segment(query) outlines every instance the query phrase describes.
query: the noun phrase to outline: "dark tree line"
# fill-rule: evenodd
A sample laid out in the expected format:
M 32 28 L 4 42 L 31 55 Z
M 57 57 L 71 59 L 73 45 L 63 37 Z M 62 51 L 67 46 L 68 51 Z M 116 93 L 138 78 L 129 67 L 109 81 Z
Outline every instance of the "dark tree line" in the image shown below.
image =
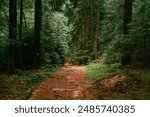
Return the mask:
M 59 25 L 65 26 L 60 31 L 64 31 L 65 27 L 68 28 L 66 23 L 67 19 L 67 17 L 64 21 L 60 22 L 59 23 L 57 19 L 51 22 L 51 18 L 52 14 L 56 15 L 60 12 L 58 19 L 62 16 L 65 18 L 62 8 L 62 7 L 65 2 L 65 0 L 48 0 L 44 1 L 40 0 L 25 0 L 27 1 L 19 0 L 10 0 L 6 2 L 2 0 L 2 1 L 1 5 L 3 9 L 5 14 L 9 13 L 8 17 L 9 21 L 5 20 L 4 22 L 8 22 L 9 24 L 8 28 L 9 38 L 8 45 L 8 49 L 7 51 L 7 46 L 0 48 L 0 52 L 2 52 L 2 56 L 5 56 L 8 51 L 8 55 L 7 58 L 2 58 L 3 62 L 2 61 L 3 65 L 2 69 L 3 69 L 7 68 L 8 72 L 13 73 L 18 69 L 22 69 L 39 68 L 44 64 L 48 64 L 56 66 L 64 63 L 65 59 L 65 56 L 67 49 L 65 49 L 65 45 L 67 48 L 67 41 L 66 43 L 67 38 L 64 40 L 60 40 L 58 34 L 55 36 L 59 38 L 55 38 L 57 39 L 53 40 L 54 36 L 53 38 L 54 33 L 58 33 L 57 31 L 52 32 L 53 28 L 55 30 L 59 30 L 57 29 Z M 58 22 L 58 26 L 56 25 L 51 27 L 52 23 Z M 47 20 L 47 16 L 44 14 L 49 14 L 49 20 Z M 61 38 L 63 38 L 66 36 L 68 30 L 67 29 L 66 28 L 65 36 Z M 3 33 L 4 32 L 0 33 L 1 38 L 3 37 Z M 60 35 L 64 35 L 63 33 L 60 33 Z M 8 7 L 9 11 L 6 11 Z M 4 47 L 5 51 L 2 49 Z M 5 16 L 3 15 L 2 19 Z M 4 43 L 7 40 L 5 39 Z M 2 31 L 4 30 L 2 27 Z M 7 34 L 7 30 L 5 33 Z M 43 21 L 41 20 L 44 19 Z
M 21 65 L 23 64 L 22 45 L 21 43 L 17 44 L 20 46 L 16 46 L 17 37 L 19 37 L 20 42 L 22 39 L 22 32 L 23 12 L 23 0 L 20 0 L 20 20 L 19 33 L 17 36 L 17 1 L 15 0 L 9 0 L 9 39 L 11 43 L 9 47 L 8 67 L 8 72 L 15 72 L 15 65 L 18 64 L 17 62 Z M 35 0 L 35 15 L 34 31 L 33 48 L 33 58 L 32 62 L 33 64 L 33 68 L 39 68 L 41 65 L 41 49 L 40 44 L 41 34 L 42 16 L 42 0 Z M 19 59 L 16 58 L 15 54 L 17 51 L 18 49 L 19 51 Z M 20 60 L 19 61 L 15 61 L 18 60 Z

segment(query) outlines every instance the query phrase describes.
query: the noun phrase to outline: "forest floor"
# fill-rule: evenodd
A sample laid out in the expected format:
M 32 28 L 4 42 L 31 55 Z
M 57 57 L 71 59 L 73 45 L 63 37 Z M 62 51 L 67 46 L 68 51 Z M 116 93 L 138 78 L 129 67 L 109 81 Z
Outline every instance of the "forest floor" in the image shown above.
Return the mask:
M 127 77 L 119 75 L 111 76 L 109 78 L 105 79 L 98 83 L 95 83 L 89 82 L 84 78 L 85 72 L 85 67 L 83 66 L 74 66 L 67 64 L 64 69 L 52 78 L 50 78 L 42 83 L 32 94 L 33 95 L 29 98 L 32 100 L 68 100 L 72 99 L 79 100 L 93 100 L 98 98 L 99 96 L 98 92 L 94 90 L 99 90 L 98 85 L 104 89 L 109 89 L 115 86 L 118 82 L 122 82 L 127 80 Z

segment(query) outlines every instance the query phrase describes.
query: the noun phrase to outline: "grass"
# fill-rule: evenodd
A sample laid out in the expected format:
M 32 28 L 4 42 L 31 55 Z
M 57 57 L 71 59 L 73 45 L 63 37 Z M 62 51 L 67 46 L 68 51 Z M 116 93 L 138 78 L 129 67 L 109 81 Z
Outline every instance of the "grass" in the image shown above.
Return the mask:
M 61 70 L 63 68 L 56 68 L 54 69 L 42 69 L 38 70 L 24 71 L 14 75 L 8 76 L 10 75 L 4 74 L 0 74 L 0 99 L 3 100 L 21 100 L 28 99 L 31 95 L 31 94 L 41 83 L 42 82 L 47 79 L 53 76 Z
M 86 71 L 85 73 L 85 77 L 88 81 L 95 82 L 99 80 L 101 80 L 106 77 L 111 75 L 118 74 L 121 70 L 119 69 L 119 65 L 117 64 L 106 64 L 94 63 L 90 63 L 90 64 L 86 66 L 85 71 Z

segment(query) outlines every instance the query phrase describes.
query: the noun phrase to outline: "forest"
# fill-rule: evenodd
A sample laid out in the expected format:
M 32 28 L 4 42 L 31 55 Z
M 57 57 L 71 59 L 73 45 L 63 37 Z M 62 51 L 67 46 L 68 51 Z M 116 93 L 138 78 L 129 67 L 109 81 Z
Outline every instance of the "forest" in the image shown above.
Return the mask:
M 4 100 L 13 99 L 56 99 L 60 100 L 71 99 L 91 99 L 95 100 L 104 99 L 128 99 L 132 100 L 139 99 L 150 99 L 150 0 L 0 0 L 0 99 Z

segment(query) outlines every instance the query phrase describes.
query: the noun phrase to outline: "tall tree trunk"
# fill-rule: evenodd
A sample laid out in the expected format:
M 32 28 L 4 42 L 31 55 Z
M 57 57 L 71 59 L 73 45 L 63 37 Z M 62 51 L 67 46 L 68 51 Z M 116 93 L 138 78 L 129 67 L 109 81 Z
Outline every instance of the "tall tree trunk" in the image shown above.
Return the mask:
M 80 50 L 84 51 L 83 50 L 83 41 L 84 43 L 83 38 L 83 25 L 81 25 L 80 34 Z
M 125 0 L 124 7 L 124 34 L 125 36 L 129 34 L 129 31 L 128 24 L 131 23 L 132 19 L 132 0 Z
M 9 0 L 9 35 L 10 43 L 11 43 L 8 49 L 9 49 L 8 65 L 8 72 L 14 73 L 13 72 L 15 71 L 14 62 L 14 49 L 15 41 L 17 38 L 17 11 L 16 4 L 16 0 Z
M 93 33 L 92 28 L 93 24 L 92 20 L 93 12 L 93 2 L 94 1 L 90 0 L 88 2 L 88 12 L 87 25 L 87 48 L 90 53 L 92 53 L 93 49 L 93 42 L 92 31 Z M 92 56 L 91 56 L 92 58 L 94 57 Z
M 86 32 L 87 44 L 87 48 L 89 51 L 90 46 L 89 42 L 90 40 L 89 36 L 90 30 L 89 31 L 90 27 L 89 29 L 90 25 L 90 16 L 88 12 L 88 15 L 86 19 L 87 20 L 85 26 L 86 24 Z M 89 1 L 88 3 L 88 7 L 87 11 L 89 12 Z
M 85 51 L 85 34 L 84 30 L 85 32 L 84 25 L 83 23 L 82 27 L 81 31 L 82 29 L 82 50 Z
M 23 15 L 23 0 L 20 0 L 20 21 L 19 34 L 19 41 L 22 42 L 22 29 Z M 20 54 L 19 52 L 20 59 L 19 61 L 19 65 L 21 68 L 23 64 L 23 60 L 22 49 L 22 43 L 19 43 L 19 50 Z
M 27 23 L 25 13 L 23 10 L 23 18 L 25 27 L 27 28 Z
M 90 0 L 90 16 L 89 14 L 90 22 L 89 30 L 90 34 L 90 39 L 93 44 L 93 0 Z
M 87 45 L 86 42 L 87 44 L 86 33 L 86 24 L 84 22 L 83 27 L 83 34 L 84 42 L 83 49 L 84 51 L 87 50 L 86 45 Z M 86 21 L 85 20 L 85 22 L 86 22 Z
M 100 20 L 99 22 L 100 18 L 100 9 L 99 0 L 96 0 L 96 7 L 97 5 L 96 10 L 97 8 L 96 12 L 97 10 L 96 19 L 96 28 L 95 41 L 95 59 L 99 58 L 98 57 L 98 53 L 100 48 L 98 47 L 100 47 L 99 43 L 100 33 Z
M 124 5 L 124 19 L 123 17 L 124 21 L 124 28 L 123 29 L 125 38 L 127 39 L 127 37 L 129 34 L 129 27 L 128 26 L 130 22 L 131 24 L 132 18 L 132 4 L 133 0 L 125 0 Z M 123 49 L 123 54 L 121 58 L 121 62 L 122 66 L 130 65 L 131 63 L 131 58 L 130 47 L 128 44 L 124 46 Z
M 33 55 L 34 55 L 33 66 L 35 68 L 39 68 L 41 65 L 41 49 L 40 40 L 41 36 L 40 31 L 41 33 L 42 18 L 42 0 L 35 0 L 35 20 L 34 35 L 34 41 L 33 42 L 34 46 L 34 50 Z

